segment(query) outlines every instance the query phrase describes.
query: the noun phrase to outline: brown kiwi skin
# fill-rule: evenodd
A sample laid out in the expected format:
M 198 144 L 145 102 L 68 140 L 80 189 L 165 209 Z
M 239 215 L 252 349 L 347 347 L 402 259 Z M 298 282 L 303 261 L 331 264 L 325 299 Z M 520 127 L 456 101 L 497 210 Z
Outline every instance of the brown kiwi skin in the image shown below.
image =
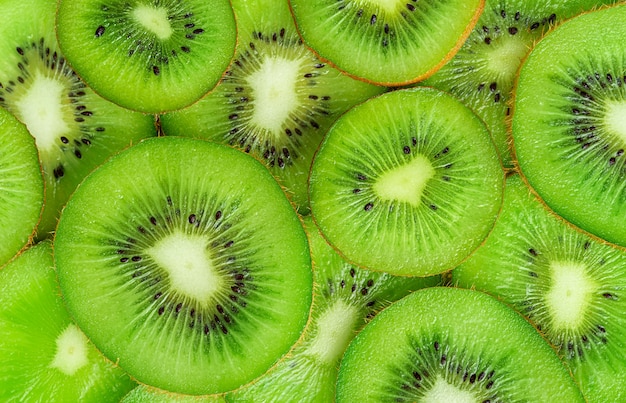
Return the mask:
M 479 19 L 484 9 L 486 0 L 481 0 L 479 5 L 476 9 L 474 15 L 462 34 L 459 37 L 455 45 L 444 57 L 439 63 L 426 72 L 411 79 L 400 82 L 388 81 L 375 81 L 352 74 L 342 69 L 332 61 L 322 56 L 314 49 L 308 45 L 301 33 L 301 29 L 296 19 L 294 14 L 291 0 L 288 0 L 289 7 L 297 32 L 305 46 L 320 60 L 354 79 L 375 85 L 389 87 L 400 87 L 416 83 L 426 79 L 434 74 L 453 57 L 463 45 L 471 33 Z

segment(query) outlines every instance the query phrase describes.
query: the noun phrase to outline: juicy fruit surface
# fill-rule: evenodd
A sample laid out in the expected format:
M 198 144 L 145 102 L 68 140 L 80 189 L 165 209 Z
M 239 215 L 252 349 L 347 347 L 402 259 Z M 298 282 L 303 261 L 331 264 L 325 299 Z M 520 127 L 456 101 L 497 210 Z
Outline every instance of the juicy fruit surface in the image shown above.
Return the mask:
M 36 147 L 33 140 L 25 126 L 6 110 L 0 108 L 0 143 L 3 147 L 0 151 L 0 224 L 0 267 L 28 243 L 33 236 L 43 208 L 44 190 L 43 180 Z
M 71 320 L 59 294 L 52 254 L 52 244 L 46 241 L 26 250 L 22 254 L 0 270 L 0 400 L 4 402 L 74 402 L 115 403 L 135 385 L 125 373 L 104 358 Z
M 434 1 L 430 0 L 412 1 L 327 0 L 321 1 L 289 0 L 300 33 L 306 43 L 322 57 L 352 75 L 368 81 L 388 85 L 404 84 L 422 79 L 443 65 L 461 44 L 474 25 L 485 1 L 480 0 L 456 0 Z
M 370 269 L 405 275 L 426 275 L 440 273 L 453 267 L 468 256 L 486 236 L 495 222 L 502 198 L 503 172 L 495 148 L 483 123 L 465 106 L 447 94 L 427 87 L 388 93 L 361 104 L 342 116 L 330 130 L 315 157 L 310 175 L 310 199 L 312 215 L 327 240 L 351 262 Z
M 497 224 L 487 240 L 469 259 L 453 271 L 453 285 L 481 290 L 497 297 L 528 318 L 545 336 L 571 370 L 589 402 L 618 401 L 625 398 L 623 383 L 626 378 L 626 368 L 618 350 L 626 343 L 624 312 L 626 308 L 621 297 L 622 290 L 626 287 L 626 253 L 599 242 L 573 229 L 548 213 L 536 198 L 531 194 L 518 175 L 508 177 L 503 209 Z
M 337 402 L 364 402 L 445 401 L 527 401 L 532 402 L 555 401 L 580 402 L 585 400 L 558 358 L 533 327 L 514 311 L 486 294 L 469 290 L 435 287 L 414 292 L 381 312 L 358 334 L 348 348 L 339 371 Z M 414 317 L 415 321 L 406 321 L 406 317 Z
M 296 215 L 279 186 L 261 164 L 245 154 L 227 147 L 199 140 L 171 137 L 164 137 L 145 141 L 120 154 L 89 176 L 69 202 L 60 221 L 55 240 L 55 253 L 61 286 L 70 310 L 83 330 L 104 353 L 142 383 L 179 393 L 194 394 L 218 393 L 234 389 L 262 374 L 296 342 L 307 320 L 311 302 L 312 284 L 311 266 L 306 236 Z M 204 177 L 198 172 L 212 172 Z
M 626 139 L 624 124 L 626 101 L 624 77 L 626 54 L 622 39 L 626 33 L 626 6 L 619 5 L 579 16 L 566 22 L 544 37 L 531 52 L 520 72 L 514 106 L 512 129 L 515 151 L 522 174 L 550 208 L 563 217 L 581 228 L 610 242 L 626 247 L 626 231 L 623 226 L 617 224 L 626 218 L 624 175 Z
M 57 29 L 60 44 L 75 70 L 102 96 L 127 108 L 149 113 L 157 113 L 181 108 L 194 102 L 215 86 L 230 63 L 236 43 L 236 32 L 234 15 L 229 0 L 215 0 L 208 2 L 190 0 L 180 1 L 116 1 L 102 2 L 69 0 L 59 2 Z M 155 94 L 167 94 L 167 96 L 155 96 Z

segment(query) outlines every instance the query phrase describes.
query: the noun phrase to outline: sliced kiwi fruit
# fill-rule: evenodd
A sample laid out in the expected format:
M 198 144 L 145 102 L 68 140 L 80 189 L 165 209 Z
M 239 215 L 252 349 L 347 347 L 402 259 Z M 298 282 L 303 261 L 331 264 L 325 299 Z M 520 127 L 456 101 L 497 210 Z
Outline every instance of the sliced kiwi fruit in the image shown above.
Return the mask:
M 626 5 L 621 4 L 586 13 L 565 22 L 545 36 L 533 49 L 520 69 L 515 95 L 512 122 L 512 133 L 516 158 L 521 171 L 528 183 L 552 210 L 581 229 L 613 243 L 626 247 L 626 227 L 620 224 L 626 219 L 626 126 L 623 121 L 626 114 L 626 49 L 623 44 L 626 33 Z
M 510 101 L 515 77 L 521 62 L 535 42 L 556 23 L 602 2 L 599 1 L 581 0 L 568 1 L 558 0 L 541 1 L 518 0 L 486 0 L 485 8 L 472 32 L 456 55 L 432 76 L 425 80 L 422 84 L 436 87 L 456 95 L 475 111 L 486 123 L 491 132 L 505 166 L 513 166 L 506 120 L 510 118 Z
M 0 27 L 0 104 L 10 111 L 26 126 L 36 141 L 45 178 L 45 206 L 38 230 L 38 238 L 46 238 L 54 229 L 60 210 L 83 177 L 112 154 L 144 138 L 156 134 L 153 117 L 129 111 L 102 99 L 86 86 L 68 65 L 64 56 L 59 50 L 54 31 L 54 21 L 57 1 L 53 0 L 8 0 L 0 3 L 0 13 L 6 19 Z
M 350 107 L 386 90 L 385 89 L 351 79 L 320 60 L 303 45 L 297 34 L 286 2 L 279 0 L 261 0 L 251 1 L 233 0 L 239 28 L 239 43 L 235 60 L 223 79 L 214 91 L 192 106 L 181 111 L 165 114 L 161 117 L 161 126 L 164 134 L 196 137 L 231 145 L 253 155 L 267 166 L 285 188 L 300 213 L 308 214 L 307 178 L 313 155 L 326 131 L 338 116 Z
M 299 32 L 306 43 L 322 58 L 329 61 L 343 71 L 361 79 L 385 85 L 400 85 L 421 80 L 433 73 L 452 57 L 470 33 L 483 9 L 484 0 L 394 0 L 379 1 L 359 0 L 325 0 L 319 1 L 289 0 Z
M 495 147 L 484 124 L 470 109 L 448 94 L 431 88 L 420 87 L 386 93 L 355 107 L 345 114 L 332 126 L 317 152 L 311 169 L 309 190 L 312 215 L 324 236 L 348 261 L 368 269 L 402 275 L 424 276 L 443 272 L 456 266 L 478 246 L 491 230 L 501 205 L 504 174 Z
M 139 385 L 122 398 L 121 403 L 225 403 L 226 401 L 225 397 L 221 395 L 198 396 L 177 394 L 164 391 L 144 385 Z
M 61 48 L 74 69 L 100 95 L 127 108 L 148 113 L 159 113 L 184 107 L 196 101 L 215 86 L 232 60 L 236 42 L 236 26 L 233 11 L 229 0 L 213 0 L 209 2 L 198 0 L 144 0 L 136 1 L 108 0 L 104 1 L 82 0 L 61 0 L 58 5 L 57 32 Z
M 451 288 L 433 287 L 417 291 L 396 302 L 378 314 L 355 338 L 349 346 L 340 366 L 337 387 L 337 402 L 405 402 L 426 401 L 449 402 L 584 402 L 583 397 L 567 370 L 549 345 L 532 326 L 516 312 L 494 298 L 477 291 Z
M 115 403 L 136 385 L 122 370 L 104 358 L 70 318 L 61 298 L 53 262 L 51 241 L 44 241 L 26 250 L 0 270 L 0 402 L 72 402 Z
M 228 402 L 334 402 L 338 364 L 348 344 L 361 328 L 383 308 L 412 291 L 426 287 L 440 285 L 441 276 L 422 277 L 397 277 L 384 273 L 367 271 L 346 262 L 336 252 L 322 237 L 310 216 L 305 216 L 303 220 L 308 234 L 314 268 L 314 300 L 310 321 L 301 340 L 285 359 L 274 368 L 252 384 L 227 396 Z
M 167 136 L 145 140 L 112 158 L 86 178 L 67 204 L 60 219 L 55 238 L 55 256 L 62 291 L 70 311 L 83 330 L 103 353 L 141 383 L 181 394 L 217 394 L 237 388 L 261 375 L 296 343 L 308 319 L 312 296 L 312 275 L 308 243 L 301 223 L 283 191 L 265 167 L 253 158 L 232 148 L 202 140 Z
M 14 256 L 32 240 L 43 209 L 44 195 L 44 183 L 36 146 L 33 138 L 24 125 L 5 109 L 0 107 L 0 182 L 0 236 L 0 267 Z
M 623 313 L 626 307 L 622 293 L 626 286 L 626 252 L 597 241 L 575 230 L 549 213 L 531 193 L 517 174 L 507 179 L 503 210 L 494 230 L 485 243 L 464 263 L 452 271 L 452 284 L 484 291 L 497 297 L 528 318 L 545 336 L 571 370 L 588 402 L 622 401 L 626 398 L 626 365 L 620 351 L 626 343 L 626 320 Z

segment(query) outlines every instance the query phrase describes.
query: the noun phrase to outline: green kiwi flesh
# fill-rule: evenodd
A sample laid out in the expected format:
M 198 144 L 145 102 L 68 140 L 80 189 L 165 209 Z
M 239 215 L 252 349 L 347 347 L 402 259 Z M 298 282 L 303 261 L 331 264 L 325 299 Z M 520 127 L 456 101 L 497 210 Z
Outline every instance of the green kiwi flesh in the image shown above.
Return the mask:
M 419 87 L 391 92 L 369 100 L 347 112 L 332 126 L 317 152 L 311 169 L 309 191 L 312 215 L 325 238 L 350 262 L 375 271 L 385 271 L 391 274 L 422 276 L 440 273 L 456 266 L 476 249 L 492 228 L 501 205 L 504 175 L 495 147 L 485 126 L 473 112 L 450 95 L 431 88 Z
M 0 224 L 0 267 L 30 242 L 33 237 L 43 209 L 44 193 L 44 184 L 36 146 L 33 138 L 29 133 L 26 127 L 4 108 L 0 108 L 0 143 L 2 147 L 0 154 Z
M 513 0 L 487 0 L 483 12 L 469 37 L 453 58 L 433 75 L 420 84 L 433 86 L 452 93 L 473 109 L 486 123 L 490 130 L 505 166 L 513 166 L 507 122 L 510 117 L 510 103 L 515 77 L 523 59 L 536 41 L 556 23 L 600 2 L 585 0 L 568 1 L 558 0 L 545 1 Z
M 139 385 L 122 398 L 121 403 L 225 403 L 226 399 L 220 395 L 197 396 L 189 395 L 185 395 L 170 393 L 144 385 Z
M 87 177 L 69 201 L 60 219 L 55 239 L 55 255 L 61 288 L 69 309 L 79 325 L 101 351 L 141 383 L 181 394 L 217 394 L 234 389 L 261 375 L 291 348 L 299 337 L 308 319 L 312 296 L 312 272 L 307 239 L 300 221 L 281 188 L 262 164 L 238 150 L 201 140 L 165 136 L 146 140 L 115 156 Z
M 626 148 L 626 51 L 622 43 L 626 33 L 626 6 L 622 4 L 586 13 L 565 22 L 549 33 L 535 46 L 522 66 L 517 83 L 512 121 L 512 133 L 516 158 L 522 174 L 530 185 L 549 207 L 559 215 L 586 231 L 615 244 L 626 246 L 626 227 L 620 224 L 626 220 L 626 156 L 623 152 Z
M 453 285 L 481 290 L 500 299 L 528 318 L 545 336 L 571 370 L 588 402 L 623 401 L 626 397 L 626 365 L 620 352 L 626 341 L 626 320 L 623 313 L 626 307 L 622 293 L 626 286 L 626 252 L 599 242 L 575 230 L 550 214 L 530 192 L 517 174 L 507 179 L 503 209 L 495 228 L 485 243 L 468 260 L 452 271 Z
M 236 28 L 234 16 L 229 0 L 213 0 L 209 2 L 196 0 L 174 1 L 125 1 L 61 0 L 58 5 L 57 32 L 61 48 L 75 70 L 100 95 L 127 108 L 148 113 L 159 113 L 184 107 L 199 99 L 216 85 L 232 59 L 236 42 Z
M 321 61 L 303 45 L 297 34 L 286 2 L 278 0 L 248 1 L 234 0 L 233 4 L 238 22 L 239 43 L 234 61 L 215 90 L 191 107 L 161 116 L 161 126 L 165 135 L 189 136 L 231 145 L 251 154 L 264 163 L 284 187 L 301 214 L 308 214 L 307 178 L 313 155 L 327 130 L 340 114 L 350 107 L 384 91 L 384 87 L 378 87 L 352 79 Z M 273 10 L 270 16 L 265 10 Z
M 334 401 L 338 365 L 348 344 L 361 328 L 373 318 L 376 313 L 393 302 L 418 289 L 441 284 L 441 276 L 421 277 L 397 277 L 384 273 L 367 271 L 346 262 L 336 252 L 322 237 L 310 216 L 302 218 L 309 238 L 314 271 L 314 298 L 310 321 L 300 342 L 277 366 L 250 385 L 227 395 L 228 402 L 254 402 L 269 401 L 292 402 L 329 402 Z
M 0 402 L 49 402 L 62 403 L 69 402 L 116 403 L 136 385 L 122 370 L 106 360 L 75 324 L 71 320 L 60 296 L 53 260 L 51 242 L 45 241 L 26 250 L 0 270 Z
M 382 1 L 360 0 L 324 0 L 318 1 L 290 0 L 290 5 L 299 31 L 304 41 L 324 59 L 351 75 L 368 81 L 386 85 L 399 85 L 417 81 L 426 77 L 442 66 L 458 49 L 466 39 L 483 9 L 484 0 L 390 0 Z
M 142 139 L 156 134 L 153 117 L 129 111 L 103 99 L 86 86 L 69 66 L 64 56 L 59 50 L 54 31 L 54 22 L 57 1 L 53 0 L 10 0 L 0 3 L 0 13 L 7 19 L 0 27 L 0 91 L 0 105 L 13 113 L 28 129 L 31 135 L 35 138 L 45 179 L 45 206 L 37 232 L 38 239 L 48 238 L 56 226 L 58 217 L 69 196 L 87 174 L 112 154 Z
M 584 402 L 583 398 L 573 380 L 555 353 L 535 329 L 516 312 L 490 296 L 477 291 L 449 288 L 432 287 L 414 292 L 383 310 L 358 334 L 349 346 L 340 367 L 337 385 L 337 402 L 413 402 L 417 401 L 474 402 L 524 401 L 529 402 Z

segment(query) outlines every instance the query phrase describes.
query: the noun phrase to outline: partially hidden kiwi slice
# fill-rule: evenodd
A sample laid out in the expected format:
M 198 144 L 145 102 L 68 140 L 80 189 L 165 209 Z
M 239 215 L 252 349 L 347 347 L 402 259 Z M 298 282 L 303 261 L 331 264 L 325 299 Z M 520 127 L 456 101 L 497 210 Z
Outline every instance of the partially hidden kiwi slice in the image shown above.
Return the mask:
M 384 85 L 398 85 L 418 81 L 432 74 L 452 57 L 470 33 L 483 9 L 484 0 L 390 0 L 381 1 L 361 0 L 323 0 L 319 1 L 289 0 L 299 32 L 307 44 L 322 58 L 331 62 L 340 69 L 358 78 Z
M 321 61 L 304 46 L 297 34 L 286 2 L 281 0 L 260 0 L 250 1 L 234 0 L 233 4 L 238 22 L 239 42 L 234 62 L 214 91 L 192 106 L 181 111 L 165 114 L 161 117 L 161 126 L 165 134 L 202 138 L 234 146 L 254 156 L 266 165 L 285 188 L 301 214 L 308 213 L 307 182 L 308 174 L 313 155 L 329 126 L 348 108 L 386 90 L 352 79 Z
M 326 239 L 350 262 L 369 269 L 394 274 L 424 276 L 443 272 L 456 266 L 474 250 L 488 234 L 496 220 L 501 203 L 504 174 L 494 145 L 484 124 L 473 112 L 452 96 L 432 88 L 420 87 L 386 93 L 355 107 L 341 117 L 331 128 L 316 154 L 310 174 L 310 201 L 313 218 Z
M 522 61 L 534 43 L 556 23 L 601 2 L 600 1 L 580 0 L 569 1 L 557 0 L 487 0 L 484 10 L 470 35 L 454 57 L 433 75 L 422 83 L 453 93 L 469 106 L 485 121 L 491 132 L 505 166 L 513 166 L 506 120 L 510 118 L 510 102 L 515 77 Z
M 69 309 L 79 325 L 102 352 L 141 383 L 181 394 L 216 394 L 234 389 L 261 375 L 292 347 L 299 337 L 308 319 L 312 296 L 312 272 L 307 239 L 301 223 L 281 188 L 262 164 L 238 150 L 201 140 L 173 137 L 161 137 L 146 140 L 115 156 L 85 179 L 68 203 L 60 219 L 55 239 L 55 255 L 61 288 Z
M 515 92 L 512 132 L 515 153 L 521 172 L 529 184 L 550 208 L 564 218 L 586 231 L 610 242 L 626 247 L 626 226 L 620 224 L 626 219 L 626 124 L 626 49 L 623 45 L 626 34 L 626 5 L 621 4 L 586 13 L 565 22 L 545 36 L 533 49 L 521 68 Z
M 2 147 L 0 154 L 0 226 L 0 267 L 17 253 L 32 240 L 42 212 L 44 197 L 44 184 L 36 146 L 34 140 L 24 125 L 5 109 L 0 107 L 0 143 Z
M 208 2 L 199 0 L 140 0 L 136 1 L 108 0 L 103 1 L 83 0 L 61 0 L 58 5 L 57 32 L 61 48 L 75 70 L 100 95 L 127 108 L 149 113 L 159 113 L 184 107 L 196 101 L 214 87 L 232 60 L 236 42 L 236 24 L 229 0 L 213 0 Z
M 0 270 L 0 400 L 4 402 L 47 402 L 64 403 L 68 402 L 115 403 L 136 385 L 122 370 L 106 359 L 100 353 L 71 319 L 60 296 L 53 260 L 51 242 L 45 241 L 26 250 Z
M 45 238 L 54 230 L 60 210 L 73 190 L 88 173 L 112 154 L 142 139 L 156 134 L 153 117 L 129 111 L 102 99 L 86 86 L 68 65 L 64 56 L 59 50 L 54 31 L 54 21 L 57 1 L 53 0 L 8 0 L 0 3 L 0 14 L 6 17 L 0 28 L 0 105 L 10 111 L 26 126 L 36 142 L 45 178 L 45 206 L 38 230 L 38 238 Z
M 252 384 L 227 396 L 228 402 L 317 402 L 322 403 L 334 401 L 336 390 L 336 380 L 339 363 L 348 344 L 363 326 L 371 320 L 380 310 L 411 292 L 426 287 L 441 284 L 441 276 L 422 277 L 398 277 L 385 273 L 367 271 L 346 262 L 336 252 L 322 237 L 310 216 L 303 218 L 309 238 L 314 269 L 314 298 L 310 321 L 300 342 L 278 365 Z
M 198 396 L 177 394 L 164 391 L 144 385 L 139 385 L 126 395 L 125 395 L 119 403 L 225 403 L 226 401 L 225 397 L 221 395 Z
M 582 234 L 549 213 L 531 193 L 517 174 L 507 179 L 503 209 L 497 224 L 487 240 L 467 261 L 452 271 L 453 285 L 482 290 L 505 302 L 525 316 L 542 332 L 571 370 L 588 402 L 623 401 L 626 397 L 626 364 L 620 351 L 626 343 L 626 299 L 622 296 L 626 285 L 626 253 Z
M 584 402 L 582 395 L 568 372 L 546 341 L 518 313 L 490 296 L 477 291 L 449 288 L 434 287 L 417 291 L 396 302 L 378 314 L 355 338 L 348 348 L 340 366 L 337 389 L 337 402 L 487 402 Z

